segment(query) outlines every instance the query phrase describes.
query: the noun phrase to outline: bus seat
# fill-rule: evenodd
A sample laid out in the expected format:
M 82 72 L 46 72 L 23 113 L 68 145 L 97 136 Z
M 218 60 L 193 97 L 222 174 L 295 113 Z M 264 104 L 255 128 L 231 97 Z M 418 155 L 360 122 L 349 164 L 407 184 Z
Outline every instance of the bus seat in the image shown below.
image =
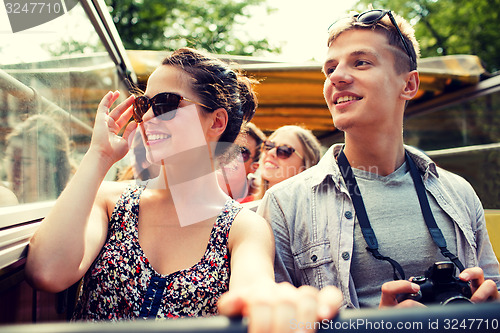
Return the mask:
M 500 261 L 500 210 L 487 209 L 485 212 L 486 225 L 491 243 L 492 243 L 493 249 L 495 253 L 498 260 Z

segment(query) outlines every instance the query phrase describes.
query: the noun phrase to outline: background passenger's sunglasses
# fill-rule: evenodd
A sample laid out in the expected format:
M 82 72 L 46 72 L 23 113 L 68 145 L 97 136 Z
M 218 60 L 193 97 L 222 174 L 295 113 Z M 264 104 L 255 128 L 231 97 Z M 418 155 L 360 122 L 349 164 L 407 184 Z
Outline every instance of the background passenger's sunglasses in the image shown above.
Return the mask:
M 412 62 L 412 64 L 416 64 L 416 60 L 413 56 L 407 43 L 395 19 L 390 10 L 375 9 L 369 10 L 362 13 L 353 15 L 357 22 L 368 25 L 373 25 L 380 21 L 386 14 L 389 16 L 391 22 L 396 29 L 400 37 L 405 49 Z
M 276 145 L 274 142 L 270 141 L 266 141 L 262 143 L 262 149 L 265 151 L 269 151 L 273 149 L 274 148 L 276 148 L 276 154 L 278 158 L 285 159 L 289 158 L 293 153 L 295 153 L 302 159 L 304 158 L 292 147 L 285 144 L 280 145 Z
M 242 155 L 243 162 L 247 162 L 250 158 L 251 154 L 250 150 L 246 147 L 242 146 L 240 146 L 241 155 Z
M 186 98 L 176 93 L 163 92 L 158 94 L 151 98 L 144 96 L 140 96 L 135 99 L 134 104 L 134 110 L 133 115 L 135 122 L 140 123 L 143 121 L 142 119 L 145 113 L 152 107 L 155 118 L 163 114 L 162 120 L 169 120 L 173 119 L 176 115 L 176 111 L 179 107 L 180 102 L 183 100 L 202 106 L 206 108 L 211 109 L 203 104 Z

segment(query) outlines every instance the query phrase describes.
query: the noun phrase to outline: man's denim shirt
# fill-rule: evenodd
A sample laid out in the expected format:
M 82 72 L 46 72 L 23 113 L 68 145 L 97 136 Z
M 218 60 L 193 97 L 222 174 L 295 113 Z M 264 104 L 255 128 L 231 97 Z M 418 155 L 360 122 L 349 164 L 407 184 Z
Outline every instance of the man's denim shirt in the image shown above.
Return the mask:
M 317 165 L 292 178 L 275 185 L 267 191 L 257 211 L 261 215 L 272 225 L 276 242 L 275 275 L 277 282 L 287 281 L 296 286 L 309 285 L 319 288 L 329 285 L 337 286 L 343 293 L 345 307 L 358 308 L 359 304 L 350 272 L 353 247 L 353 236 L 355 219 L 353 204 L 335 159 L 343 145 L 333 145 Z M 500 287 L 499 265 L 494 253 L 487 233 L 483 209 L 480 201 L 469 183 L 462 178 L 438 167 L 433 161 L 420 151 L 408 146 L 404 146 L 423 174 L 423 179 L 426 189 L 454 222 L 459 260 L 467 267 L 480 266 L 484 271 L 485 278 L 493 279 Z

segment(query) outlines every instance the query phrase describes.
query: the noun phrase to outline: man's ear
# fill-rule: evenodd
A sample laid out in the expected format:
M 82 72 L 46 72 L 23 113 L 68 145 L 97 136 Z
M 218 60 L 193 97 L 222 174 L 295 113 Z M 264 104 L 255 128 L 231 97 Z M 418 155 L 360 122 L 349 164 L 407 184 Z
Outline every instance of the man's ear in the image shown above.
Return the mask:
M 212 123 L 209 129 L 209 133 L 208 134 L 213 137 L 217 137 L 222 135 L 225 130 L 227 126 L 228 120 L 228 116 L 227 112 L 224 108 L 221 108 L 214 110 L 211 114 Z
M 402 99 L 407 100 L 411 100 L 417 93 L 419 88 L 419 84 L 420 82 L 418 73 L 415 69 L 414 71 L 409 72 L 406 77 L 406 84 L 401 94 Z

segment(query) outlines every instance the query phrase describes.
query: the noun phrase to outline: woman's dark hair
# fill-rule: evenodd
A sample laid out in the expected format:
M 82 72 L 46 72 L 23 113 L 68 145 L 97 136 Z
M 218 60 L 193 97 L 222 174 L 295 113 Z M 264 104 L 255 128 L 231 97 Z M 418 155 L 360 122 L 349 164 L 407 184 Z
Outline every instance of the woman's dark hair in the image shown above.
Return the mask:
M 206 111 L 211 112 L 219 108 L 223 108 L 227 111 L 228 117 L 228 123 L 226 129 L 218 141 L 225 143 L 233 143 L 238 134 L 243 123 L 251 120 L 257 107 L 257 100 L 255 92 L 253 90 L 253 86 L 257 81 L 249 78 L 230 68 L 227 64 L 220 60 L 196 50 L 188 48 L 182 48 L 175 51 L 163 60 L 162 65 L 168 65 L 181 69 L 193 78 L 192 88 L 200 98 L 200 102 L 209 107 Z

